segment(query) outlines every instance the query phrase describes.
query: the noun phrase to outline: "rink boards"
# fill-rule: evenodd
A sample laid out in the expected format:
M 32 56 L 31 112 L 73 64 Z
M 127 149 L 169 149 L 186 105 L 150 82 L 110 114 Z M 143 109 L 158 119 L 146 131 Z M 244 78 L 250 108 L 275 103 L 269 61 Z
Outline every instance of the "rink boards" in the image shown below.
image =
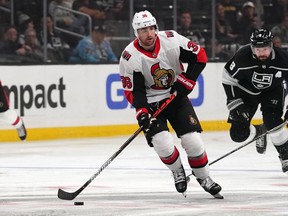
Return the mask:
M 8 93 L 11 108 L 15 109 L 23 117 L 29 134 L 28 139 L 33 140 L 67 138 L 107 136 L 131 134 L 137 129 L 134 108 L 130 106 L 124 96 L 121 83 L 118 64 L 113 64 L 109 65 L 50 65 L 28 66 L 1 66 L 1 77 L 2 83 Z M 226 122 L 228 111 L 226 107 L 226 99 L 221 81 L 224 63 L 208 63 L 205 69 L 199 77 L 195 88 L 189 97 L 195 108 L 204 130 L 226 130 L 230 127 Z M 17 140 L 16 132 L 10 125 L 0 122 L 0 141 L 13 141 Z M 256 118 L 260 119 L 258 112 Z

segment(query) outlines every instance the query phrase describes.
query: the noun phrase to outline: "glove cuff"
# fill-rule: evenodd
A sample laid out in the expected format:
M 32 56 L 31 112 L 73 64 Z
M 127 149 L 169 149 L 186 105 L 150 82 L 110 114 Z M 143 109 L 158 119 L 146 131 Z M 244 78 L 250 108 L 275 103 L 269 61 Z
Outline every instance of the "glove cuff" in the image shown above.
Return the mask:
M 194 87 L 196 84 L 196 82 L 192 80 L 187 78 L 181 73 L 177 78 L 177 81 L 183 85 L 187 90 L 192 91 Z
M 148 110 L 145 108 L 139 108 L 141 109 L 137 109 L 136 112 L 136 119 L 138 119 L 138 118 L 142 113 L 146 113 L 149 114 Z

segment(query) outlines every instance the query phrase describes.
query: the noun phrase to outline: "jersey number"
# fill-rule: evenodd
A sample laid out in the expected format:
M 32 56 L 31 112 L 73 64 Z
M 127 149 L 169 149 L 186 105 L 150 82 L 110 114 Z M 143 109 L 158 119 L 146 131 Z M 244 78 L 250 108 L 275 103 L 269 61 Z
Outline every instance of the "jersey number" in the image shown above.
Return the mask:
M 121 79 L 123 88 L 126 88 L 131 89 L 132 87 L 132 83 L 130 78 L 128 77 L 121 76 Z
M 189 41 L 187 47 L 193 51 L 194 52 L 196 52 L 198 49 L 198 45 L 192 41 Z

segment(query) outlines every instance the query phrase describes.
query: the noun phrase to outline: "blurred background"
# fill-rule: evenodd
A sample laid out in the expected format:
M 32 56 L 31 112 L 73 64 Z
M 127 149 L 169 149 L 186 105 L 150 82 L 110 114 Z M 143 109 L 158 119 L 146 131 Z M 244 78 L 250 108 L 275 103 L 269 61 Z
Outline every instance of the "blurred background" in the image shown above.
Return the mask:
M 288 0 L 253 0 L 249 1 L 241 0 L 0 0 L 0 64 L 8 65 L 30 64 L 104 64 L 117 63 L 123 50 L 134 38 L 133 30 L 131 25 L 134 13 L 143 10 L 148 10 L 155 16 L 160 30 L 176 30 L 180 33 L 203 46 L 206 50 L 210 61 L 217 62 L 226 62 L 240 46 L 248 43 L 251 32 L 256 28 L 262 27 L 271 30 L 274 36 L 274 45 L 287 49 L 288 37 Z

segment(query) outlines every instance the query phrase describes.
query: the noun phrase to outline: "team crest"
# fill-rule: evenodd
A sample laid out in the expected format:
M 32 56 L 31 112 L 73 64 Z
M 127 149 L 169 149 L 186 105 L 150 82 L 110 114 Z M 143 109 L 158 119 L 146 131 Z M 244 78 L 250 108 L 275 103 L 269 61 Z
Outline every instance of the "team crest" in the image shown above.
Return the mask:
M 254 86 L 256 88 L 260 90 L 263 89 L 265 89 L 271 86 L 273 78 L 273 74 L 262 74 L 255 72 L 254 71 L 252 78 L 252 83 Z
M 168 69 L 160 68 L 159 63 L 155 63 L 151 68 L 151 73 L 153 77 L 154 83 L 151 87 L 153 89 L 161 90 L 162 89 L 168 89 L 174 81 L 175 74 L 173 70 L 172 69 Z
M 190 115 L 189 116 L 189 121 L 191 125 L 197 125 L 197 120 Z

